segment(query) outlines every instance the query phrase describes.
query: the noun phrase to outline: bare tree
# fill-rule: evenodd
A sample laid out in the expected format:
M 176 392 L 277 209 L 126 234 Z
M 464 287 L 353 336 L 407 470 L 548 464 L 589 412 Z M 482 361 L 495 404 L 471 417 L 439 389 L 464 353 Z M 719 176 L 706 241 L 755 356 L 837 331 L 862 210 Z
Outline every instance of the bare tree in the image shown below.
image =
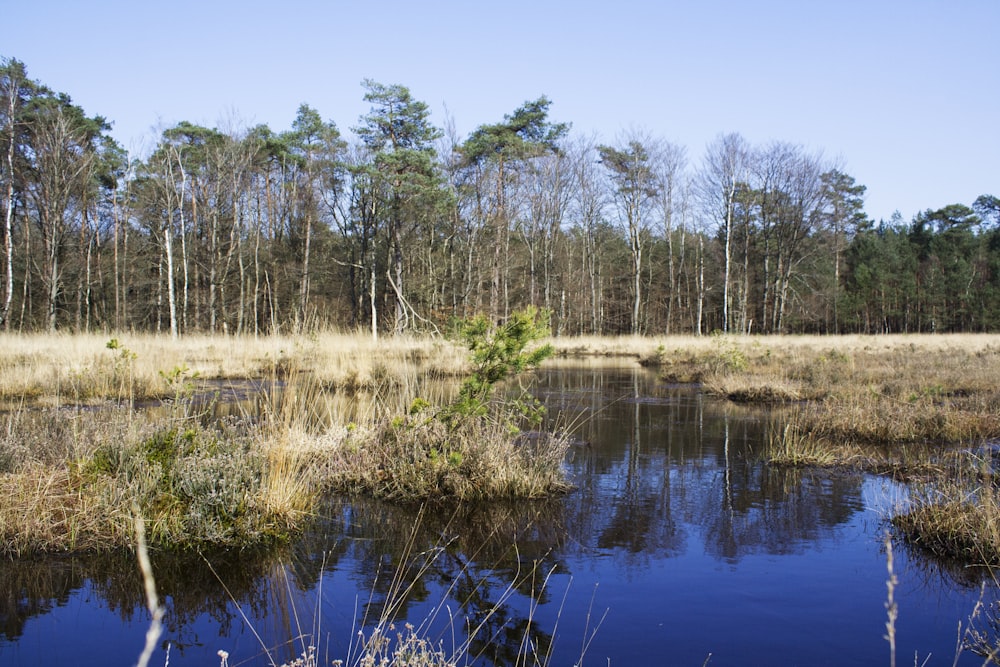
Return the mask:
M 728 333 L 730 324 L 730 294 L 732 270 L 732 250 L 736 220 L 737 194 L 741 185 L 745 183 L 748 175 L 749 147 L 742 135 L 732 133 L 720 136 L 708 146 L 698 180 L 698 193 L 704 214 L 717 225 L 722 233 L 724 248 L 723 298 L 722 303 L 722 329 Z
M 20 117 L 25 103 L 31 89 L 23 63 L 16 60 L 9 60 L 0 64 L 0 92 L 2 96 L 3 130 L 6 143 L 5 159 L 4 240 L 5 262 L 3 303 L 0 307 L 0 322 L 7 331 L 10 327 L 10 320 L 9 316 L 14 289 L 13 248 L 13 219 L 15 204 L 15 159 L 23 124 Z
M 602 268 L 600 246 L 600 227 L 603 221 L 608 199 L 597 166 L 594 141 L 587 139 L 570 144 L 569 152 L 576 157 L 572 162 L 575 195 L 571 215 L 575 222 L 581 247 L 580 252 L 581 272 L 585 289 L 586 316 L 581 315 L 581 321 L 586 321 L 586 326 L 581 326 L 581 330 L 596 335 L 601 332 L 603 303 Z
M 85 191 L 94 167 L 94 154 L 91 142 L 91 129 L 78 109 L 65 105 L 62 100 L 45 100 L 37 110 L 32 124 L 34 156 L 34 174 L 31 193 L 44 249 L 42 278 L 46 291 L 48 329 L 56 331 L 62 271 L 62 260 L 73 215 L 82 212 Z
M 667 142 L 656 144 L 655 167 L 655 177 L 657 181 L 659 197 L 658 208 L 662 220 L 663 232 L 667 247 L 667 257 L 668 291 L 666 301 L 666 311 L 665 333 L 670 334 L 674 316 L 674 304 L 680 305 L 680 292 L 675 261 L 674 235 L 676 220 L 682 212 L 683 198 L 683 189 L 686 183 L 685 172 L 687 161 L 686 151 L 683 147 Z M 680 258 L 683 259 L 684 228 L 680 227 Z

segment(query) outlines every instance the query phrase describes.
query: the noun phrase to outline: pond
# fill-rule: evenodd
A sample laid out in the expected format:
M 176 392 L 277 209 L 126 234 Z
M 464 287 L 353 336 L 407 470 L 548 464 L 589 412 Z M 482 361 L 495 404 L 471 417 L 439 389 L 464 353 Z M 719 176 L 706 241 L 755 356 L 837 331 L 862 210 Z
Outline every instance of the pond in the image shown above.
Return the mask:
M 389 506 L 361 499 L 333 498 L 304 538 L 269 554 L 238 552 L 174 558 L 153 554 L 157 584 L 167 606 L 166 630 L 150 665 L 219 665 L 218 650 L 228 651 L 230 665 L 268 665 L 291 661 L 311 642 L 324 664 L 356 655 L 359 630 L 367 636 L 380 615 L 394 613 L 401 633 L 404 619 L 450 650 L 464 643 L 468 626 L 481 628 L 465 649 L 468 664 L 511 665 L 527 653 L 550 665 L 631 665 L 889 665 L 891 648 L 885 638 L 888 564 L 895 572 L 895 641 L 898 664 L 952 665 L 960 634 L 981 595 L 987 604 L 996 597 L 995 583 L 981 592 L 977 572 L 937 564 L 897 544 L 886 553 L 886 517 L 906 491 L 889 481 L 861 474 L 772 468 L 758 462 L 769 419 L 767 412 L 709 399 L 692 387 L 662 385 L 651 372 L 636 368 L 554 368 L 539 372 L 533 390 L 548 408 L 551 426 L 571 432 L 573 443 L 566 467 L 576 490 L 558 499 L 446 512 Z M 0 665 L 135 665 L 149 622 L 136 565 L 125 556 L 69 557 L 0 563 Z M 984 660 L 966 650 L 956 664 L 980 665 Z

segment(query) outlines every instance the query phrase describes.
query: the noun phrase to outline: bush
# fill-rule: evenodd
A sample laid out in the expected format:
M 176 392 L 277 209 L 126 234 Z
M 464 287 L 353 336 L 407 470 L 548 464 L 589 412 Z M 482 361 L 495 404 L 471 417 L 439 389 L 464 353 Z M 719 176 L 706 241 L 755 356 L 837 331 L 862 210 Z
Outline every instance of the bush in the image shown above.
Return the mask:
M 444 419 L 453 425 L 464 418 L 486 415 L 496 385 L 507 378 L 537 367 L 554 352 L 550 344 L 528 349 L 529 344 L 549 335 L 549 313 L 533 308 L 513 313 L 506 323 L 494 327 L 484 315 L 467 320 L 461 328 L 461 337 L 470 351 L 473 368 L 472 374 L 463 381 L 457 398 L 443 413 Z M 534 425 L 540 423 L 543 414 L 541 406 L 523 391 L 520 395 L 506 400 L 500 409 L 509 417 L 525 417 Z

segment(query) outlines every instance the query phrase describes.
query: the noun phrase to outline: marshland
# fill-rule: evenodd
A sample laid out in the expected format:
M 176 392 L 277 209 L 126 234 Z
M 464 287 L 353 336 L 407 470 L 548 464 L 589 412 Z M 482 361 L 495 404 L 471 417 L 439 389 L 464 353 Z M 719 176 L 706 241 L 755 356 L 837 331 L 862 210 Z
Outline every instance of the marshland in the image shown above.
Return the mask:
M 400 664 L 554 664 L 640 661 L 656 647 L 686 664 L 788 664 L 868 664 L 888 661 L 890 649 L 934 663 L 983 664 L 996 651 L 997 586 L 991 573 L 1000 558 L 993 457 L 999 436 L 1000 336 L 543 337 L 526 314 L 514 352 L 482 404 L 458 410 L 470 378 L 487 376 L 469 341 L 503 339 L 488 327 L 460 339 L 357 336 L 331 333 L 288 337 L 7 336 L 0 361 L 0 393 L 4 397 L 1 526 L 6 607 L 0 657 L 14 665 L 59 658 L 42 639 L 59 628 L 73 661 L 134 661 L 150 622 L 135 554 L 135 523 L 141 515 L 158 589 L 165 602 L 164 630 L 150 664 L 214 664 L 224 649 L 233 665 L 342 660 L 354 665 L 386 655 Z M 95 622 L 103 628 L 98 646 L 87 633 Z
M 994 569 L 1000 560 L 995 470 L 1000 342 L 998 330 L 1000 203 L 991 195 L 876 222 L 865 213 L 865 186 L 817 149 L 778 141 L 754 145 L 737 133 L 719 134 L 695 165 L 685 147 L 635 129 L 605 144 L 548 115 L 553 101 L 542 95 L 465 134 L 435 126 L 428 106 L 402 85 L 362 80 L 366 111 L 348 136 L 308 104 L 300 104 L 290 128 L 162 124 L 145 155 L 131 155 L 110 136 L 111 123 L 29 76 L 23 62 L 0 59 L 3 243 L 0 291 L 0 663 L 150 664 L 547 665 L 668 661 L 679 664 L 870 664 L 912 655 L 919 664 L 994 662 L 1000 625 Z

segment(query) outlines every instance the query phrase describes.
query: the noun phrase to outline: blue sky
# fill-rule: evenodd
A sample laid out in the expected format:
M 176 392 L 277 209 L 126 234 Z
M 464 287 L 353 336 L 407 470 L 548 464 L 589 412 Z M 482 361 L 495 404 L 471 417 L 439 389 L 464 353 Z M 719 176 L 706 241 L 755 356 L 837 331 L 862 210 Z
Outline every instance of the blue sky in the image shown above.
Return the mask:
M 87 113 L 103 115 L 114 123 L 112 134 L 129 150 L 143 155 L 163 128 L 184 120 L 211 126 L 267 124 L 276 131 L 288 130 L 300 103 L 306 102 L 347 132 L 364 112 L 362 78 L 405 85 L 431 108 L 438 125 L 449 115 L 462 137 L 481 124 L 497 122 L 529 98 L 550 97 L 552 120 L 572 122 L 574 132 L 610 142 L 623 132 L 636 128 L 686 147 L 692 164 L 698 165 L 708 143 L 721 133 L 739 132 L 755 145 L 780 140 L 822 152 L 868 188 L 865 207 L 872 218 L 888 218 L 897 208 L 908 221 L 918 211 L 954 203 L 970 204 L 980 194 L 1000 195 L 1000 0 L 745 0 L 566 2 L 510 0 L 506 2 L 391 0 L 377 2 L 285 0 L 281 2 L 0 0 L 0 55 L 24 61 L 30 76 L 73 98 Z

